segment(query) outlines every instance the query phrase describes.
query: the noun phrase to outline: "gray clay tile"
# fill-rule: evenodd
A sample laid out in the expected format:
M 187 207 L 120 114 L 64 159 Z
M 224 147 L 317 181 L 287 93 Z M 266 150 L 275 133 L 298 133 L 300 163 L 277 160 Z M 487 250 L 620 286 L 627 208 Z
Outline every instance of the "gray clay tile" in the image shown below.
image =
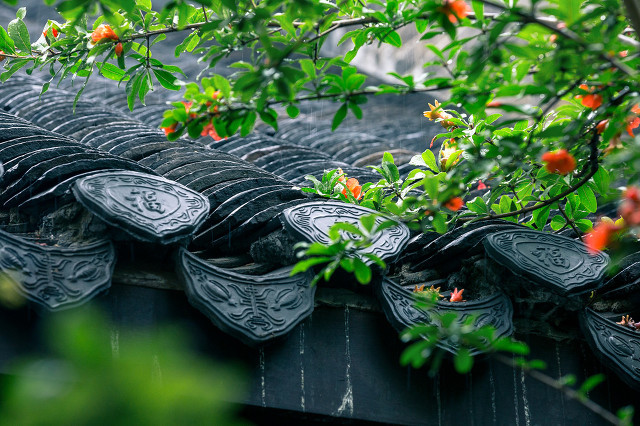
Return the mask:
M 54 185 L 63 180 L 75 175 L 93 170 L 114 169 L 121 169 L 142 172 L 150 171 L 136 163 L 102 153 L 88 152 L 63 156 L 35 165 L 25 172 L 20 179 L 15 181 L 4 190 L 0 196 L 4 202 L 21 193 L 19 199 L 14 199 L 11 203 L 20 203 L 35 194 L 43 190 L 45 185 Z
M 202 227 L 203 231 L 199 231 L 194 240 L 198 240 L 202 242 L 209 242 L 228 234 L 230 230 L 235 228 L 258 214 L 262 211 L 267 210 L 271 207 L 293 200 L 306 199 L 305 195 L 299 191 L 288 188 L 278 188 L 259 195 L 239 206 L 234 204 L 235 209 L 223 216 L 217 215 L 210 215 L 207 219 Z
M 512 321 L 513 313 L 513 308 L 509 298 L 503 293 L 498 292 L 478 299 L 461 302 L 450 302 L 443 300 L 438 301 L 434 308 L 436 313 L 441 314 L 452 312 L 457 314 L 457 320 L 461 325 L 471 316 L 475 316 L 474 326 L 481 327 L 489 324 L 495 328 L 495 337 L 503 337 L 511 335 L 514 329 Z M 407 328 L 415 325 L 432 323 L 430 311 L 418 306 L 416 296 L 411 286 L 403 286 L 390 279 L 385 277 L 382 281 L 381 285 L 376 287 L 376 293 L 386 317 L 398 332 L 402 332 Z M 454 354 L 457 352 L 458 346 L 445 339 L 438 343 L 439 347 Z M 478 354 L 480 350 L 474 349 L 471 354 Z M 433 284 L 439 287 L 441 283 Z
M 311 276 L 307 273 L 290 276 L 291 268 L 284 268 L 265 275 L 245 275 L 215 267 L 181 248 L 179 256 L 179 275 L 185 284 L 186 292 L 190 303 L 202 312 L 219 328 L 249 345 L 258 345 L 285 335 L 313 312 L 315 287 L 310 286 Z
M 259 177 L 268 178 L 274 178 L 275 176 L 259 168 L 241 167 L 237 166 L 232 168 L 228 167 L 220 168 L 209 170 L 209 173 L 191 181 L 186 185 L 195 190 L 201 191 L 205 191 L 206 189 L 224 182 L 240 179 L 259 178 Z
M 152 142 L 147 142 L 131 148 L 121 153 L 120 156 L 130 159 L 134 161 L 139 161 L 160 151 L 168 149 L 174 146 L 175 143 L 168 141 L 163 137 L 164 141 Z
M 352 204 L 328 201 L 314 201 L 285 210 L 281 218 L 284 225 L 289 232 L 302 240 L 327 244 L 331 242 L 328 233 L 331 226 L 338 222 L 346 222 L 358 226 L 361 217 L 366 215 L 377 214 L 376 223 L 380 224 L 388 219 L 373 210 Z M 410 234 L 408 227 L 399 221 L 396 226 L 389 227 L 376 234 L 370 246 L 366 248 L 363 252 L 372 253 L 384 259 L 392 261 L 400 254 L 408 242 Z M 372 262 L 367 259 L 362 259 L 367 263 Z
M 620 315 L 614 316 L 607 316 L 596 312 L 587 307 L 580 319 L 580 324 L 588 344 L 603 364 L 615 371 L 618 376 L 637 391 L 640 391 L 640 333 L 615 323 L 620 320 Z
M 47 247 L 32 243 L 0 230 L 0 265 L 4 275 L 10 277 L 13 284 L 19 293 L 29 300 L 38 304 L 49 310 L 61 310 L 77 306 L 85 303 L 99 293 L 109 288 L 111 284 L 111 278 L 115 262 L 115 251 L 109 240 L 81 247 L 64 248 L 60 247 Z
M 609 263 L 609 256 L 602 252 L 590 254 L 584 244 L 570 238 L 527 229 L 496 232 L 486 237 L 484 241 L 485 250 L 490 257 L 516 274 L 524 277 L 561 295 L 578 294 L 593 290 L 600 285 Z
M 185 185 L 198 178 L 222 169 L 227 169 L 240 166 L 247 167 L 246 163 L 238 161 L 226 160 L 222 160 L 209 158 L 205 160 L 194 161 L 172 169 L 163 175 L 169 179 L 185 181 Z
M 231 247 L 232 241 L 234 250 L 245 250 L 254 242 L 263 236 L 280 229 L 282 225 L 280 221 L 280 217 L 283 211 L 290 208 L 308 203 L 308 199 L 305 198 L 301 199 L 297 199 L 275 205 L 264 209 L 255 214 L 240 224 L 232 228 L 225 234 L 211 242 L 209 242 L 209 246 L 227 248 Z
M 208 200 L 203 196 L 181 185 L 160 177 L 134 172 L 114 171 L 101 173 L 79 179 L 73 189 L 74 194 L 80 203 L 107 223 L 122 229 L 140 240 L 168 244 L 188 237 L 201 223 L 209 210 Z

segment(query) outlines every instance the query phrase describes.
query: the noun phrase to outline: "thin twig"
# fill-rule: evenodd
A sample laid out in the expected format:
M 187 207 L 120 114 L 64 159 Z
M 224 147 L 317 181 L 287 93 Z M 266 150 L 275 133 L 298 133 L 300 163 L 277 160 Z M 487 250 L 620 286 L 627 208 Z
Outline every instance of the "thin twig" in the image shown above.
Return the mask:
M 589 161 L 590 163 L 590 171 L 578 182 L 559 194 L 546 200 L 542 200 L 538 203 L 534 205 L 522 208 L 516 211 L 499 214 L 490 214 L 478 219 L 496 219 L 515 216 L 533 211 L 554 203 L 574 192 L 589 181 L 594 176 L 598 169 L 598 143 L 599 136 L 596 130 L 594 133 L 590 142 L 591 152 Z
M 517 367 L 522 368 L 523 372 L 531 377 L 552 388 L 561 391 L 570 399 L 576 401 L 611 424 L 617 425 L 621 424 L 620 419 L 612 413 L 593 401 L 557 380 L 537 370 L 530 368 L 525 365 L 518 365 L 509 357 L 499 354 L 493 354 L 493 358 L 502 363 L 513 368 Z

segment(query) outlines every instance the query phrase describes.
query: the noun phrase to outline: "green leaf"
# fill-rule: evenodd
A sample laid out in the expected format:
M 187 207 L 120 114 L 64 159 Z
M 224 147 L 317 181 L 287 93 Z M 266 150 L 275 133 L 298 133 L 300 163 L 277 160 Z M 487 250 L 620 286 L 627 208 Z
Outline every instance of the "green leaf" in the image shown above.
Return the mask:
M 304 59 L 300 61 L 301 69 L 310 77 L 315 79 L 317 76 L 316 72 L 316 68 L 312 60 L 310 59 Z
M 25 18 L 26 14 L 26 8 L 24 7 L 20 8 L 19 8 L 16 13 L 16 17 L 20 20 L 22 20 Z
M 600 194 L 604 195 L 608 193 L 610 189 L 610 179 L 609 174 L 601 165 L 593 177 L 593 179 L 596 185 L 597 189 Z
M 366 215 L 361 217 L 360 220 L 364 229 L 368 232 L 370 233 L 373 229 L 377 217 L 374 213 L 370 215 Z
M 532 214 L 532 218 L 538 230 L 542 230 L 546 224 L 548 217 L 550 213 L 550 206 L 548 205 L 535 210 L 534 210 Z
M 154 68 L 152 70 L 155 76 L 158 81 L 165 89 L 172 90 L 176 91 L 181 89 L 180 85 L 176 84 L 177 81 L 180 81 L 172 74 L 164 70 Z
M 104 62 L 100 69 L 100 73 L 105 77 L 111 80 L 120 81 L 124 81 L 128 80 L 128 76 L 125 75 L 125 71 L 121 69 L 110 63 Z
M 461 374 L 464 374 L 470 371 L 472 367 L 474 362 L 473 357 L 470 352 L 467 348 L 460 348 L 457 352 L 454 358 L 454 366 L 457 372 Z
M 440 212 L 436 212 L 432 217 L 432 219 L 431 223 L 436 232 L 443 234 L 447 231 L 446 218 L 446 216 Z
M 561 215 L 557 215 L 552 218 L 552 219 L 550 223 L 551 228 L 555 231 L 561 229 L 565 226 L 566 222 L 565 218 Z
M 241 129 L 241 137 L 245 137 L 250 134 L 254 127 L 256 118 L 257 118 L 257 114 L 253 111 L 249 111 L 242 122 Z
M 214 85 L 216 89 L 220 90 L 223 98 L 228 99 L 231 97 L 231 87 L 229 81 L 224 77 L 217 74 L 213 76 Z
M 390 31 L 390 32 L 386 34 L 383 41 L 393 46 L 398 48 L 402 46 L 402 40 L 400 34 L 395 31 Z
M 354 274 L 357 280 L 361 284 L 367 284 L 371 281 L 372 273 L 371 268 L 358 258 L 354 258 L 353 261 L 354 270 Z
M 487 214 L 488 212 L 488 208 L 484 200 L 480 197 L 475 197 L 474 199 L 466 203 L 467 208 L 471 211 L 480 214 Z
M 484 18 L 484 5 L 485 4 L 480 1 L 473 0 L 471 4 L 475 15 L 476 19 L 481 20 L 485 19 Z
M 331 257 L 324 256 L 322 257 L 315 257 L 307 259 L 297 262 L 291 271 L 290 275 L 292 276 L 300 273 L 305 272 L 310 268 L 316 265 L 329 262 L 334 258 Z
M 299 114 L 300 111 L 299 108 L 294 105 L 289 105 L 286 107 L 286 111 L 290 118 L 296 118 Z
M 345 118 L 347 114 L 348 108 L 346 103 L 344 103 L 336 112 L 332 122 L 332 131 L 335 131 L 341 123 Z
M 582 395 L 585 396 L 594 388 L 605 380 L 605 376 L 601 373 L 589 377 L 584 381 L 580 387 L 577 392 Z
M 595 196 L 592 190 L 586 185 L 583 185 L 579 187 L 577 192 L 580 199 L 581 204 L 591 213 L 595 213 L 597 209 L 597 201 Z
M 8 33 L 11 38 L 14 42 L 17 48 L 24 52 L 32 53 L 29 33 L 26 25 L 23 21 L 19 19 L 15 19 L 9 23 L 8 28 Z
M 15 54 L 14 42 L 11 38 L 7 33 L 4 28 L 0 26 L 0 50 L 1 50 L 6 53 L 11 54 Z

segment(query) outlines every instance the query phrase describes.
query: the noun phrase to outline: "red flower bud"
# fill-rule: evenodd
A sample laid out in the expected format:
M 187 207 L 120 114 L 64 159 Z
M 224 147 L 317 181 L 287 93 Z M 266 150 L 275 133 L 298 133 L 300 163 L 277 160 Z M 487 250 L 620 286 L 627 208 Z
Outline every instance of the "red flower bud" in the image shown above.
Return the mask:
M 117 43 L 115 47 L 115 53 L 117 57 L 121 57 L 123 52 L 123 47 L 122 43 Z

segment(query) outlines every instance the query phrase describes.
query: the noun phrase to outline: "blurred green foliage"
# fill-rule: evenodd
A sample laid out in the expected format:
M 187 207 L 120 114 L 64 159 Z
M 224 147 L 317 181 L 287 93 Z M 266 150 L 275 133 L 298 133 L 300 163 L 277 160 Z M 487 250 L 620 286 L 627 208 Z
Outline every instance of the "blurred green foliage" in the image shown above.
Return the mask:
M 120 330 L 110 325 L 98 311 L 91 309 L 78 309 L 73 311 L 56 314 L 46 319 L 50 324 L 47 333 L 50 355 L 20 362 L 4 382 L 0 402 L 0 425 L 93 425 L 98 424 L 121 425 L 235 425 L 244 423 L 235 416 L 236 407 L 229 402 L 238 400 L 243 388 L 242 376 L 235 370 L 215 365 L 188 349 L 183 331 L 174 327 L 150 330 Z

